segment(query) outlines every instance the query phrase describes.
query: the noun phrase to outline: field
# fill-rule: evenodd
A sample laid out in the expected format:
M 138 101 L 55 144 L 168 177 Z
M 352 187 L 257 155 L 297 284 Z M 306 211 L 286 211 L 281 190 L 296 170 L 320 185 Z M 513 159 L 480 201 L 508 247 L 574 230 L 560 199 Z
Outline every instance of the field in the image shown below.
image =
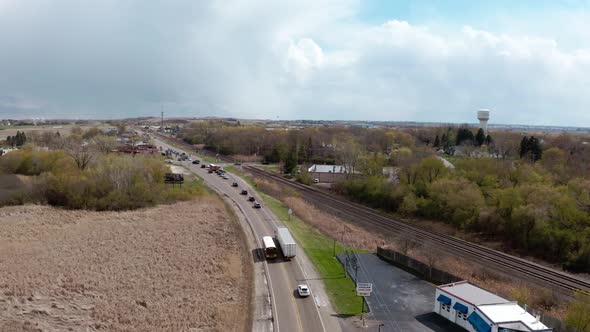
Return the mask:
M 0 140 L 5 140 L 9 136 L 15 136 L 17 131 L 25 132 L 27 134 L 31 132 L 35 131 L 40 133 L 44 131 L 56 132 L 60 132 L 61 136 L 66 136 L 70 134 L 71 128 L 76 127 L 73 125 L 41 125 L 37 126 L 0 126 Z M 107 128 L 112 126 L 105 125 L 97 122 L 96 126 L 99 128 Z M 89 128 L 92 126 L 86 125 L 81 125 L 79 127 L 85 128 Z
M 249 309 L 252 274 L 249 256 L 243 250 L 246 244 L 240 227 L 227 212 L 225 206 L 213 197 L 205 197 L 198 200 L 134 211 L 120 212 L 69 211 L 45 206 L 26 205 L 0 208 L 0 321 L 0 331 L 236 331 L 249 330 Z

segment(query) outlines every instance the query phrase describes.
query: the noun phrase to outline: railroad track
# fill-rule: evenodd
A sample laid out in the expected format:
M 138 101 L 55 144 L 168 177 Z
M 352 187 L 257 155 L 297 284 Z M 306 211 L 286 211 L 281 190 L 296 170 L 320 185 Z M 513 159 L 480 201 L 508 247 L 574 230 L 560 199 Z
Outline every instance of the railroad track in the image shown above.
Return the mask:
M 590 294 L 590 282 L 575 277 L 563 272 L 540 265 L 530 261 L 460 239 L 447 235 L 441 234 L 399 219 L 394 219 L 378 211 L 359 204 L 354 203 L 305 185 L 287 180 L 281 177 L 250 166 L 243 167 L 257 176 L 278 182 L 296 190 L 303 194 L 305 198 L 322 208 L 350 220 L 371 230 L 391 234 L 409 236 L 415 240 L 430 243 L 447 252 L 456 256 L 473 260 L 486 267 L 491 267 L 510 276 L 517 274 L 522 278 L 536 283 L 542 286 L 548 286 L 567 295 L 571 295 L 575 290 Z

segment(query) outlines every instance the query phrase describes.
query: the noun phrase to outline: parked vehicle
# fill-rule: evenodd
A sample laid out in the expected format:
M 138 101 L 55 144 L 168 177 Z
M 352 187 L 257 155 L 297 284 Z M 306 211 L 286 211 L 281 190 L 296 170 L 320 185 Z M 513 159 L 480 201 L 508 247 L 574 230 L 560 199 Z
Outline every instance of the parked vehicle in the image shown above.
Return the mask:
M 222 178 L 227 180 L 228 178 L 229 180 L 229 176 L 224 174 L 222 177 Z
M 208 172 L 209 174 L 213 173 L 213 171 L 209 169 Z
M 320 182 L 318 178 L 315 178 L 314 180 L 314 184 L 315 182 L 316 184 Z
M 194 160 L 193 159 L 192 164 L 200 164 L 200 162 L 197 158 L 196 160 Z
M 276 228 L 276 238 L 279 244 L 285 258 L 291 258 L 296 256 L 297 246 L 295 241 L 289 232 L 288 228 L 280 226 Z
M 301 284 L 297 286 L 297 291 L 300 297 L 308 297 L 311 293 L 311 292 L 309 288 L 306 284 Z
M 166 159 L 165 162 L 168 164 L 172 164 L 173 162 L 174 161 L 170 159 Z
M 206 165 L 202 164 L 201 167 L 202 168 L 206 168 Z M 211 172 L 212 172 L 212 171 L 211 170 Z

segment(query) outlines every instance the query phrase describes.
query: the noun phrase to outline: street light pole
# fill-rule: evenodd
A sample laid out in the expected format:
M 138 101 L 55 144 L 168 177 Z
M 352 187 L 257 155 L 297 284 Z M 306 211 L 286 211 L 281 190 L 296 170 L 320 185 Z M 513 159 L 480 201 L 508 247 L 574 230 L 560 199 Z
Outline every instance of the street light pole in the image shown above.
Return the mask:
M 378 327 L 378 331 L 381 332 L 381 327 L 385 325 L 383 324 L 379 324 Z

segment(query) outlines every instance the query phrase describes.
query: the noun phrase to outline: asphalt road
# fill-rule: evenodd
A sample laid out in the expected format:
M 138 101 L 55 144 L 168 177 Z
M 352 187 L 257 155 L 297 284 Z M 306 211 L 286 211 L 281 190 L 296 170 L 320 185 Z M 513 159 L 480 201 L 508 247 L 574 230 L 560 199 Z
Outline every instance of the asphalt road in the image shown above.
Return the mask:
M 272 304 L 274 308 L 274 316 L 275 331 L 333 331 L 337 326 L 326 327 L 312 296 L 305 298 L 299 298 L 296 294 L 297 284 L 306 283 L 306 277 L 299 256 L 289 261 L 266 261 L 258 251 L 253 254 L 255 264 L 266 264 L 270 279 L 269 283 L 271 288 Z M 242 189 L 248 190 L 249 195 L 253 195 L 258 202 L 263 202 L 251 187 L 239 177 L 228 174 L 230 178 L 226 180 L 214 173 L 209 174 L 206 169 L 188 162 L 175 162 L 184 166 L 204 179 L 208 185 L 217 189 L 231 198 L 250 221 L 261 244 L 263 236 L 274 236 L 274 230 L 277 226 L 282 224 L 274 214 L 263 204 L 261 209 L 254 209 L 252 202 L 247 202 L 247 196 L 239 195 Z M 157 146 L 161 146 L 165 149 L 171 146 L 156 139 Z M 231 187 L 232 182 L 238 182 L 239 188 Z M 298 248 L 298 256 L 303 254 L 302 250 Z M 313 296 L 314 289 L 310 287 Z M 173 150 L 181 151 L 178 147 Z

